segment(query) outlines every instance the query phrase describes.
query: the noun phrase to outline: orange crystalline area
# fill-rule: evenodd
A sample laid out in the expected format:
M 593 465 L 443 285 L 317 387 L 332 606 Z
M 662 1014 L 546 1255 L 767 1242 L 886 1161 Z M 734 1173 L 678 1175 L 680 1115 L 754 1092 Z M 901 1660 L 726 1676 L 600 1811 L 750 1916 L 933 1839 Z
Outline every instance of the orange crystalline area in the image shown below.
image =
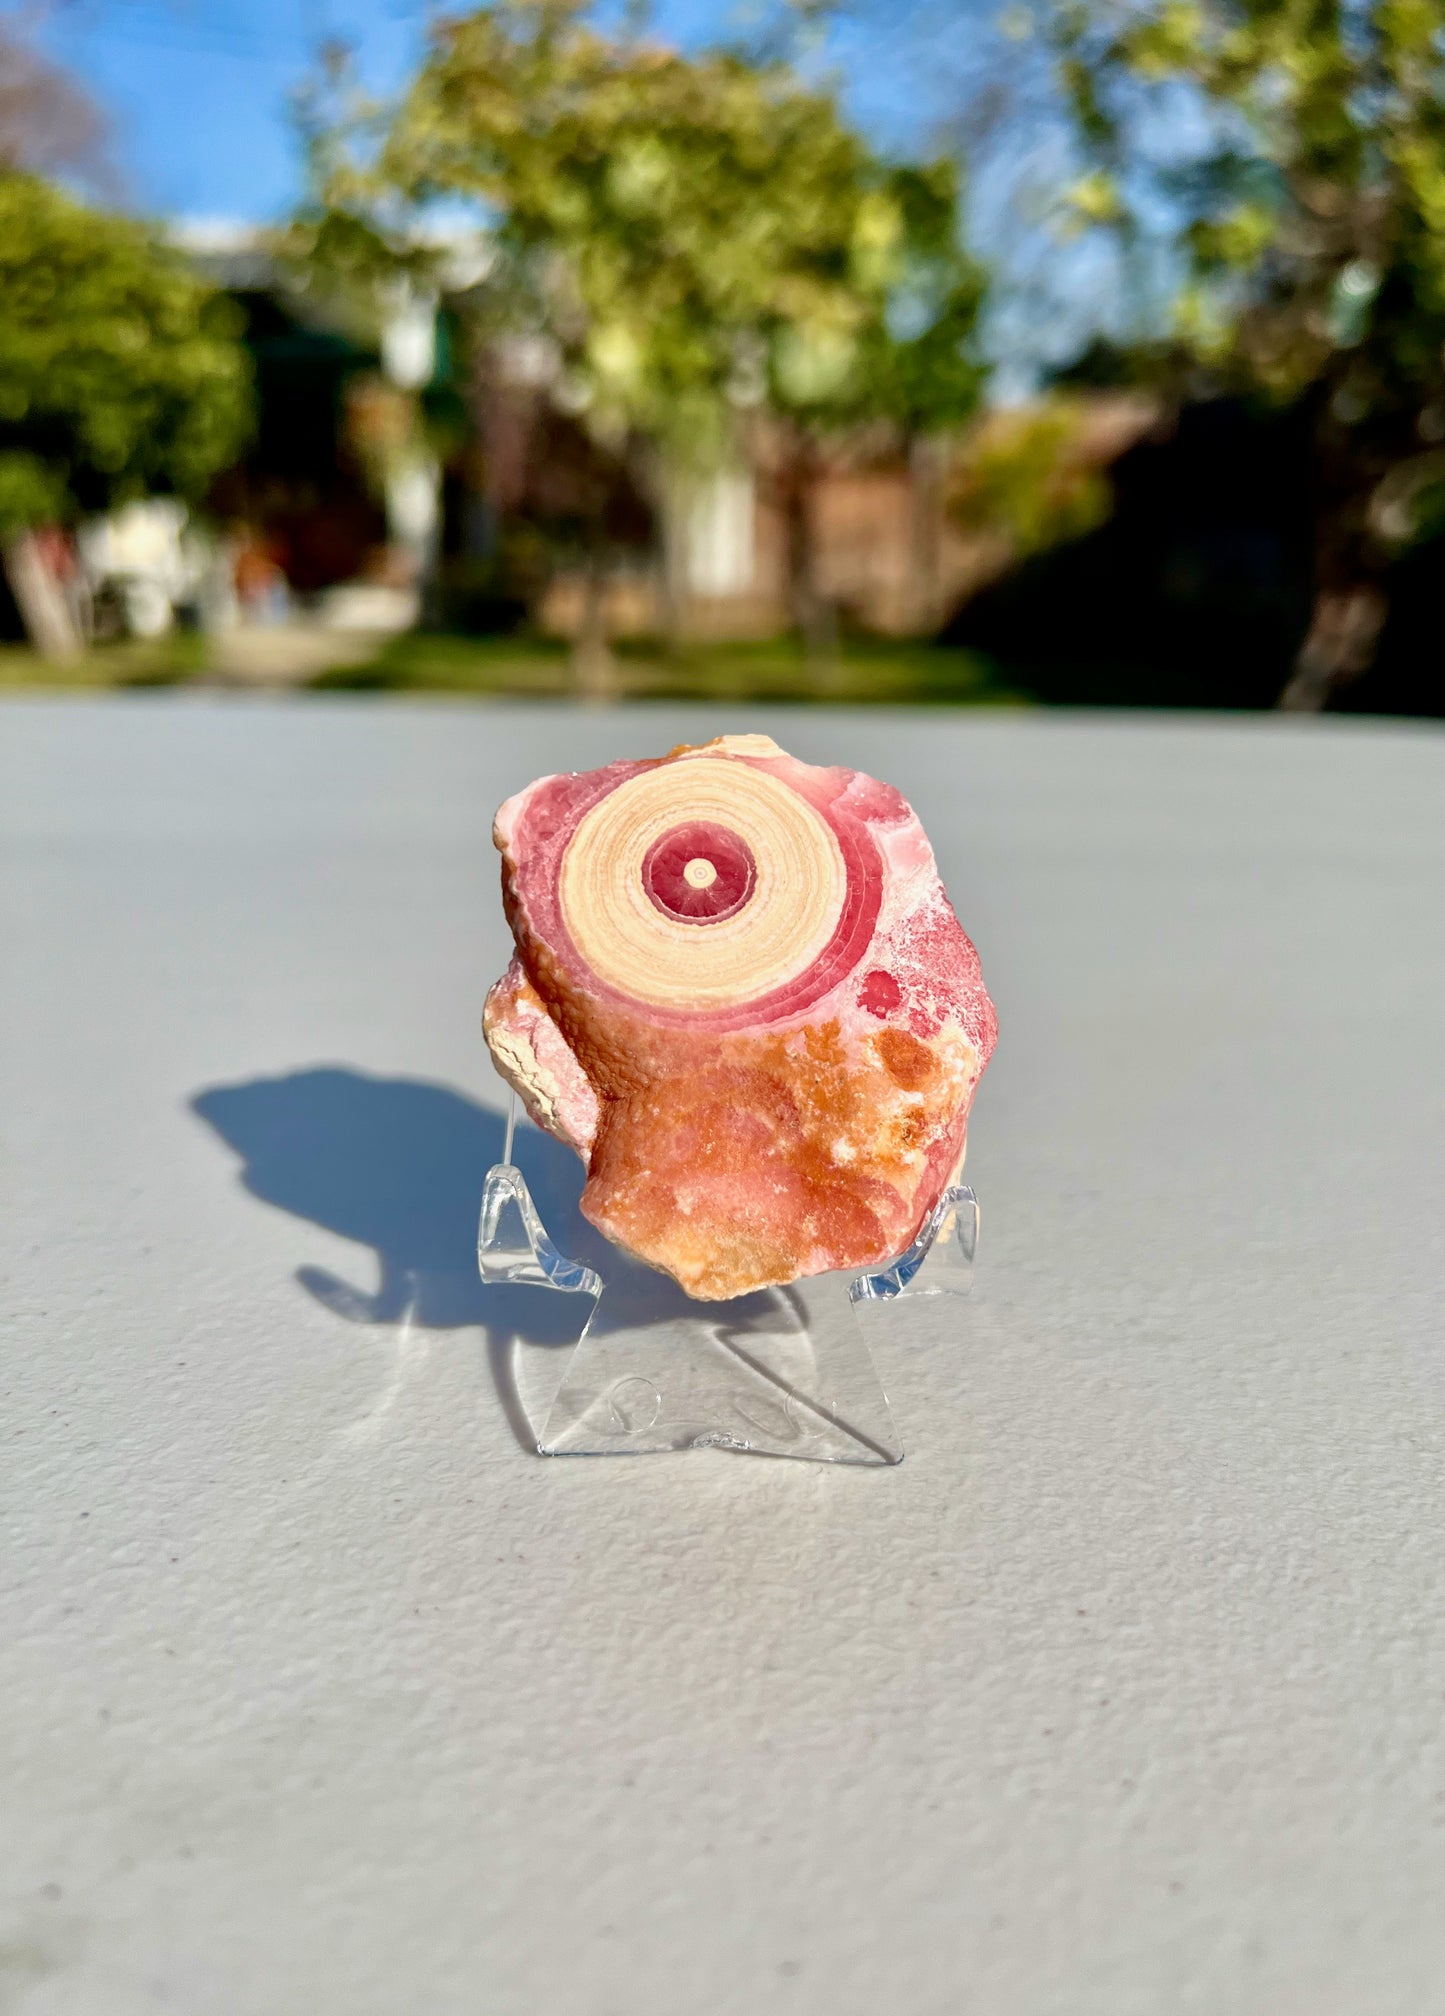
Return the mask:
M 808 767 L 762 736 L 736 736 L 650 760 L 538 781 L 502 806 L 494 828 L 517 957 L 488 997 L 484 1027 L 495 1062 L 538 1124 L 573 1146 L 588 1165 L 582 1210 L 610 1238 L 703 1299 L 721 1299 L 829 1270 L 882 1264 L 906 1249 L 962 1163 L 971 1097 L 992 1050 L 997 1025 L 974 950 L 950 908 L 919 821 L 898 793 L 855 771 Z

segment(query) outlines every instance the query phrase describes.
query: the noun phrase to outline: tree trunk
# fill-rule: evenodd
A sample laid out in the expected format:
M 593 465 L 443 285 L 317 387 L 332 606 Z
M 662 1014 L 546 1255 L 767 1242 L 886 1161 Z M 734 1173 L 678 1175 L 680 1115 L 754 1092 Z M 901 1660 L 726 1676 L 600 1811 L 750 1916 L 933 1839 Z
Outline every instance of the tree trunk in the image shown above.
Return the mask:
M 573 675 L 577 693 L 584 699 L 601 705 L 617 698 L 616 664 L 607 637 L 605 600 L 606 594 L 606 576 L 601 554 L 588 555 L 584 575 L 582 612 L 572 654 Z
M 909 486 L 909 623 L 916 635 L 927 636 L 937 631 L 941 618 L 941 456 L 938 442 L 915 436 L 908 446 Z
M 1310 626 L 1298 653 L 1291 676 L 1279 698 L 1279 708 L 1286 711 L 1320 712 L 1340 687 L 1358 677 L 1371 666 L 1388 609 L 1387 597 L 1379 583 L 1362 581 L 1346 587 L 1321 587 L 1316 593 Z
M 45 555 L 41 540 L 33 530 L 8 536 L 3 541 L 4 571 L 30 642 L 43 658 L 56 663 L 71 662 L 81 655 L 82 641 L 72 608 Z
M 639 460 L 638 485 L 652 508 L 656 530 L 656 608 L 658 629 L 669 651 L 677 651 L 684 640 L 689 597 L 687 520 L 692 481 L 682 468 L 669 463 L 665 456 L 656 451 Z
M 788 448 L 782 478 L 782 506 L 784 519 L 788 601 L 791 617 L 803 640 L 809 658 L 830 660 L 836 656 L 838 639 L 837 609 L 817 591 L 812 504 L 817 472 L 813 446 L 803 437 Z

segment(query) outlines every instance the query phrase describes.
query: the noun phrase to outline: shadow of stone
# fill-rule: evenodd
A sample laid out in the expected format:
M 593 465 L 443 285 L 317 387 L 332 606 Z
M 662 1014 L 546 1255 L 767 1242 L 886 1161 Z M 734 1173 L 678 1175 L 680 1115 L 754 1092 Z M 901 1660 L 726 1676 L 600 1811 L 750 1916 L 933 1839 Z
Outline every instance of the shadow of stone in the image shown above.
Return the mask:
M 508 1421 L 521 1447 L 535 1454 L 541 1422 L 563 1370 L 561 1347 L 572 1347 L 593 1308 L 590 1298 L 523 1286 L 483 1285 L 476 1270 L 477 1219 L 487 1170 L 504 1152 L 505 1116 L 445 1086 L 420 1080 L 376 1077 L 346 1066 L 326 1066 L 202 1090 L 190 1100 L 190 1109 L 240 1157 L 242 1185 L 258 1200 L 365 1247 L 375 1254 L 376 1287 L 368 1290 L 318 1265 L 304 1265 L 295 1272 L 299 1286 L 339 1318 L 360 1325 L 437 1330 L 477 1327 L 486 1332 L 490 1373 Z M 629 1258 L 588 1224 L 578 1208 L 585 1175 L 578 1157 L 550 1137 L 527 1125 L 516 1132 L 513 1153 L 548 1231 L 562 1251 L 602 1273 L 608 1287 L 593 1325 L 598 1336 L 699 1320 L 699 1308 L 673 1280 Z M 770 1304 L 766 1294 L 708 1307 L 704 1320 L 746 1326 Z M 524 1395 L 518 1360 L 529 1375 Z
M 437 1330 L 478 1326 L 487 1330 L 490 1367 L 502 1404 L 522 1446 L 535 1451 L 536 1437 L 517 1386 L 515 1344 L 571 1345 L 587 1312 L 585 1297 L 561 1297 L 525 1288 L 483 1288 L 476 1265 L 477 1216 L 486 1171 L 502 1155 L 505 1133 L 504 1115 L 445 1086 L 414 1079 L 376 1077 L 348 1067 L 328 1066 L 204 1089 L 190 1100 L 191 1109 L 242 1159 L 241 1180 L 253 1197 L 374 1251 L 378 1281 L 370 1292 L 319 1266 L 301 1266 L 295 1278 L 307 1293 L 346 1321 L 370 1325 L 410 1325 Z M 576 1155 L 537 1130 L 524 1126 L 515 1135 L 514 1154 L 548 1226 L 565 1251 L 598 1267 L 613 1251 L 577 1210 L 585 1174 Z

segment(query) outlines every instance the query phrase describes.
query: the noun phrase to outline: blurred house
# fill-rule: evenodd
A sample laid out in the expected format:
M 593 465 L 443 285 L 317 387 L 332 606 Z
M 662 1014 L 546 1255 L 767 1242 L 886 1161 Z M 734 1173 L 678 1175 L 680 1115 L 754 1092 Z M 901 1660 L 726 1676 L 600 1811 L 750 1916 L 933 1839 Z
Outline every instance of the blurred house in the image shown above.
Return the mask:
M 784 439 L 762 416 L 747 419 L 736 461 L 716 472 L 656 471 L 646 488 L 624 460 L 603 455 L 565 404 L 559 371 L 540 346 L 520 340 L 499 346 L 482 362 L 470 394 L 476 426 L 480 536 L 469 549 L 473 557 L 505 548 L 509 534 L 531 527 L 552 554 L 534 601 L 538 625 L 550 634 L 575 635 L 582 624 L 598 552 L 605 556 L 605 621 L 613 636 L 659 632 L 709 639 L 766 638 L 791 626 L 794 617 Z M 811 590 L 844 624 L 886 635 L 928 634 L 959 603 L 1008 564 L 1010 548 L 996 534 L 964 532 L 950 516 L 936 450 L 901 453 L 895 444 L 873 436 L 822 455 L 807 487 Z M 456 523 L 444 535 L 443 552 L 456 552 Z
M 197 222 L 178 228 L 176 239 L 206 276 L 232 296 L 243 314 L 243 338 L 253 358 L 257 408 L 257 431 L 242 461 L 218 480 L 210 500 L 213 516 L 251 551 L 263 546 L 295 596 L 308 599 L 382 569 L 387 542 L 386 512 L 348 435 L 348 393 L 353 381 L 380 368 L 380 351 L 313 311 L 279 274 L 274 261 L 251 227 Z
M 236 595 L 237 620 L 274 621 L 282 596 L 293 617 L 320 628 L 375 633 L 426 620 L 456 630 L 489 631 L 531 623 L 547 634 L 575 637 L 593 614 L 613 637 L 660 633 L 706 639 L 765 639 L 793 626 L 798 616 L 798 497 L 786 437 L 760 412 L 742 415 L 735 463 L 709 474 L 690 473 L 602 449 L 571 405 L 559 361 L 542 340 L 513 336 L 476 351 L 463 340 L 459 297 L 398 290 L 377 339 L 370 342 L 298 291 L 251 229 L 193 223 L 178 234 L 190 257 L 240 305 L 256 374 L 259 426 L 245 458 L 214 486 L 211 511 L 227 532 L 237 569 L 259 584 L 270 567 L 278 592 Z M 948 471 L 940 449 L 872 435 L 814 454 L 804 497 L 808 591 L 832 623 L 884 635 L 930 635 L 1014 565 L 1015 545 L 997 524 L 967 529 L 949 509 Z M 1126 451 L 1153 421 L 1149 404 L 1099 393 L 1076 452 L 1102 468 Z
M 661 631 L 719 639 L 769 637 L 794 620 L 779 441 L 755 419 L 737 464 L 705 477 L 663 472 L 642 486 L 635 470 L 601 453 L 567 402 L 559 368 L 542 343 L 514 338 L 464 362 L 448 300 L 401 294 L 377 342 L 363 341 L 296 291 L 250 228 L 193 222 L 176 233 L 190 257 L 240 304 L 257 377 L 258 431 L 244 459 L 214 487 L 212 512 L 251 553 L 265 549 L 307 620 L 346 628 L 395 628 L 426 615 L 451 627 L 490 630 L 529 619 L 548 634 L 576 634 L 601 553 L 604 621 L 614 636 Z M 948 518 L 935 462 L 868 441 L 825 457 L 810 485 L 811 589 L 844 623 L 889 635 L 927 632 L 1007 562 L 1007 547 L 994 537 L 963 532 Z M 448 410 L 440 447 L 399 460 L 387 440 L 403 423 L 388 402 L 401 397 Z

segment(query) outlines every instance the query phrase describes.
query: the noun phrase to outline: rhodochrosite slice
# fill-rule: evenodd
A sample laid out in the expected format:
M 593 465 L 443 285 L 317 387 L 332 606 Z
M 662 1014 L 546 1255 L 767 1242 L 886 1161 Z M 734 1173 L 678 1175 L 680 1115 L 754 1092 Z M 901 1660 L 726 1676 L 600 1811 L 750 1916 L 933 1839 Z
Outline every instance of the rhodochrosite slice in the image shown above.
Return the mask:
M 803 765 L 765 736 L 730 736 L 662 758 L 539 780 L 501 806 L 494 830 L 517 957 L 487 998 L 485 1030 L 494 1059 L 538 1123 L 577 1150 L 589 1168 L 581 1208 L 605 1234 L 705 1299 L 723 1298 L 828 1270 L 881 1264 L 907 1247 L 962 1161 L 969 1103 L 995 1042 L 996 1022 L 974 949 L 951 910 L 920 822 L 897 791 L 857 772 Z

